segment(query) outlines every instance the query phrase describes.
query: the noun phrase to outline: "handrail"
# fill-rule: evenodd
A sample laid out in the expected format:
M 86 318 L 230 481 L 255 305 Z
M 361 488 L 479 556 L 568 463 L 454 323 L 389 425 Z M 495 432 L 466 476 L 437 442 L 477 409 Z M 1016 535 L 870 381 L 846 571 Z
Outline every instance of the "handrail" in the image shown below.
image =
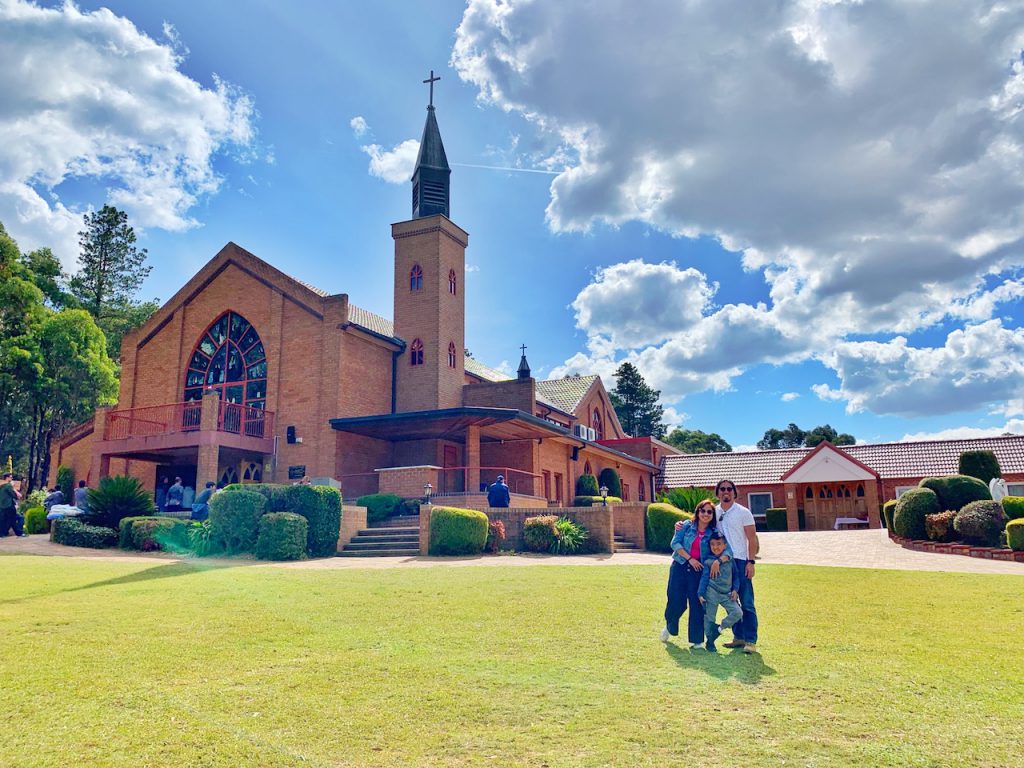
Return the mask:
M 200 430 L 202 423 L 202 401 L 193 400 L 182 402 L 111 411 L 106 414 L 103 432 L 103 440 L 118 440 L 141 437 L 192 432 Z M 263 439 L 272 436 L 274 416 L 271 412 L 237 404 L 220 401 L 216 430 Z
M 542 476 L 541 474 L 504 466 L 457 466 L 455 467 L 444 467 L 439 473 L 439 487 L 435 495 L 478 493 L 482 492 L 495 481 L 498 475 L 503 475 L 511 493 L 523 495 L 536 496 L 536 483 Z M 479 488 L 469 488 L 469 474 L 471 470 L 479 473 Z M 456 488 L 461 483 L 461 490 Z

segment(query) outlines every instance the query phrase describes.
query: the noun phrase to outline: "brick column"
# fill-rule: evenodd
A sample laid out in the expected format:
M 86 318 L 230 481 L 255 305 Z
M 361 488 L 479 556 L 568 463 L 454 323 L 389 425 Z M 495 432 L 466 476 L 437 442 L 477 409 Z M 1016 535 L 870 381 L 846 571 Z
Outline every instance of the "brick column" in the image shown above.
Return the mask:
M 198 450 L 198 454 L 196 478 L 196 486 L 197 492 L 201 489 L 205 488 L 205 483 L 211 481 L 216 482 L 218 478 L 219 462 L 219 446 L 216 444 L 200 444 Z
M 93 452 L 87 477 L 75 479 L 78 480 L 85 479 L 90 487 L 96 487 L 101 478 L 109 476 L 110 468 L 110 456 L 99 452 Z M 98 406 L 94 414 L 93 441 L 103 441 L 105 437 L 104 433 L 108 412 L 114 410 L 113 406 Z
M 787 531 L 799 531 L 799 520 L 798 509 L 797 486 L 795 483 L 785 483 L 784 488 L 787 516 Z
M 870 480 L 864 482 L 865 490 L 865 499 L 868 514 L 869 528 L 881 528 L 878 491 L 878 482 L 874 480 Z
M 469 426 L 466 431 L 465 450 L 466 478 L 465 492 L 475 493 L 479 491 L 480 477 L 480 430 L 478 426 Z
M 219 390 L 211 390 L 204 393 L 202 400 L 200 423 L 200 431 L 207 432 L 205 431 L 216 432 L 218 429 L 219 415 L 219 405 L 220 395 Z
M 432 505 L 425 504 L 420 506 L 419 523 L 419 540 L 420 554 L 425 556 L 429 554 L 429 541 L 430 521 Z

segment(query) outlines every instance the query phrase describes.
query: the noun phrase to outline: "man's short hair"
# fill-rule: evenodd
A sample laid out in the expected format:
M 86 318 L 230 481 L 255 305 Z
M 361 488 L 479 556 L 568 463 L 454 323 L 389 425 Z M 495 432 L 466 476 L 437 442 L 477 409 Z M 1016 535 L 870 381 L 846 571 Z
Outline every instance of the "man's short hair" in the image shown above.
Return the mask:
M 736 491 L 736 485 L 733 481 L 729 480 L 721 480 L 715 485 L 715 490 L 716 494 L 717 494 L 722 485 L 727 485 L 732 488 L 732 492 L 735 493 Z
M 499 474 L 497 477 L 497 481 L 502 482 L 500 481 L 504 481 L 504 476 Z
M 206 488 L 210 488 L 215 486 L 217 484 L 213 481 L 207 481 L 205 485 Z
M 3 479 L 5 480 L 12 479 L 13 477 L 12 473 L 6 471 L 3 475 Z

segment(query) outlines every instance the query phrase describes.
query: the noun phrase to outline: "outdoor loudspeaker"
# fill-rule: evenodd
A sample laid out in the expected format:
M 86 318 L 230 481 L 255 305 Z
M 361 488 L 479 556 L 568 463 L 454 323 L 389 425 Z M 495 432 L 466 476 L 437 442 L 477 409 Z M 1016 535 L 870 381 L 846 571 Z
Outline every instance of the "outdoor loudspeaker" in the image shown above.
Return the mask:
M 296 443 L 296 431 L 295 426 L 288 426 L 286 433 L 286 440 L 288 444 L 292 444 Z
M 571 459 L 574 461 L 577 461 L 579 456 L 579 447 L 575 445 L 572 449 Z

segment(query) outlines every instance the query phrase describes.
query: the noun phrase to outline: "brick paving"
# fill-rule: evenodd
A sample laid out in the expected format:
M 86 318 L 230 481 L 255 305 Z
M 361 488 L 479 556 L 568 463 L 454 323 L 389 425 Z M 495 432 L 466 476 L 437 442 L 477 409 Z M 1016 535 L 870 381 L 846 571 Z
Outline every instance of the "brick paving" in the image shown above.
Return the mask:
M 762 553 L 759 563 L 947 572 L 1024 575 L 1024 564 L 907 550 L 891 542 L 883 530 L 851 530 L 790 533 L 759 533 Z M 489 556 L 457 558 L 397 557 L 367 558 L 330 558 L 290 563 L 266 563 L 244 558 L 202 559 L 203 564 L 328 570 L 343 569 L 490 566 L 576 565 L 581 566 L 622 565 L 668 565 L 668 555 L 639 552 L 584 556 L 551 556 L 545 555 Z M 135 562 L 179 561 L 184 558 L 165 553 L 145 553 L 64 547 L 53 543 L 43 534 L 25 538 L 0 538 L 0 555 L 31 555 L 72 557 Z

